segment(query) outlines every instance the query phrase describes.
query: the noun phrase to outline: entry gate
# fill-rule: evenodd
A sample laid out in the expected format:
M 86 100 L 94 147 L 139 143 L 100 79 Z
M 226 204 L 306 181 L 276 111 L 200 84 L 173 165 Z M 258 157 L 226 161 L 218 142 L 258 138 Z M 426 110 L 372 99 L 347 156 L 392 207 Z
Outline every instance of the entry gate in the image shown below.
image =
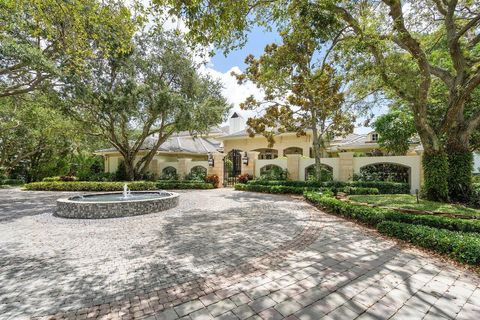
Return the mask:
M 237 181 L 237 177 L 241 174 L 241 154 L 240 150 L 232 149 L 224 158 L 224 178 L 223 185 L 228 187 L 229 186 L 234 186 Z

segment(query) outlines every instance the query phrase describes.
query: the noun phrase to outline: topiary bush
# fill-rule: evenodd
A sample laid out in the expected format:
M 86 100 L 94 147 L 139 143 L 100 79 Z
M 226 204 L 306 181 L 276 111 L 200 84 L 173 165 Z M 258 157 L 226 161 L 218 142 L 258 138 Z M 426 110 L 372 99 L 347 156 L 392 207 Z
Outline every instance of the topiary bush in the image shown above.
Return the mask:
M 385 221 L 378 224 L 377 229 L 383 234 L 401 239 L 409 242 L 413 244 L 445 254 L 458 261 L 473 265 L 480 266 L 480 238 L 477 234 L 473 234 L 456 232 L 420 225 L 415 225 L 404 223 L 389 221 Z
M 452 151 L 448 150 L 448 166 L 449 170 L 448 175 L 448 187 L 449 197 L 451 201 L 466 203 L 469 202 L 472 191 L 472 182 L 473 160 L 473 153 L 470 151 Z
M 422 163 L 424 174 L 424 183 L 422 192 L 422 196 L 429 200 L 443 202 L 447 202 L 449 198 L 448 195 L 448 179 L 449 173 L 448 158 L 446 154 L 442 152 L 430 153 L 424 152 L 422 159 Z

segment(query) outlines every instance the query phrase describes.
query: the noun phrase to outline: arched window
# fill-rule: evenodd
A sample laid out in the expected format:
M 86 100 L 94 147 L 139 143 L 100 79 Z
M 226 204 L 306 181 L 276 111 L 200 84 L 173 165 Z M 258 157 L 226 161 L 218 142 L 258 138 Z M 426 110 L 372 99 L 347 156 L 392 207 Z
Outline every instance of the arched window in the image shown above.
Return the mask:
M 278 150 L 274 149 L 264 148 L 259 149 L 251 150 L 254 151 L 259 152 L 258 159 L 263 160 L 267 160 L 274 159 L 278 158 Z
M 266 165 L 260 169 L 260 177 L 261 179 L 270 180 L 286 180 L 287 178 L 287 171 L 276 165 L 270 164 Z
M 285 156 L 291 154 L 296 154 L 303 155 L 303 149 L 298 147 L 290 147 L 285 149 L 284 148 L 283 155 Z
M 162 171 L 162 173 L 160 177 L 161 180 L 177 180 L 178 178 L 177 169 L 171 166 L 166 166 Z
M 195 166 L 191 168 L 190 173 L 184 178 L 187 180 L 201 181 L 205 181 L 205 179 L 207 175 L 207 168 L 206 168 L 202 166 Z
M 330 166 L 323 164 L 321 164 L 322 169 L 321 172 L 321 181 L 332 181 L 333 179 L 333 168 Z M 316 180 L 315 168 L 314 164 L 305 168 L 305 180 Z
M 410 177 L 410 168 L 406 166 L 398 164 L 392 163 L 377 163 L 364 166 L 365 167 L 360 168 L 360 174 L 354 176 L 355 180 L 370 181 L 385 181 L 400 182 L 409 183 Z

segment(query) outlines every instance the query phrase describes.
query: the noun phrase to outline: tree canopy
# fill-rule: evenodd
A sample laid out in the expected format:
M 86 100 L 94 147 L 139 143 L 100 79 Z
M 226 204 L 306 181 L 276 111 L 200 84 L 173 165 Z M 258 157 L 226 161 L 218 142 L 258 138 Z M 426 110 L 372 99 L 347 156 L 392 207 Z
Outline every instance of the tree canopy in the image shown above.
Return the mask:
M 156 29 L 139 33 L 132 41 L 132 51 L 111 57 L 98 56 L 86 61 L 89 73 L 71 80 L 71 86 L 65 93 L 65 97 L 73 97 L 68 106 L 67 111 L 71 111 L 73 106 L 75 118 L 84 124 L 88 131 L 105 139 L 121 153 L 124 159 L 128 179 L 139 178 L 148 172 L 150 163 L 160 146 L 175 132 L 187 130 L 195 134 L 208 131 L 211 127 L 221 122 L 225 113 L 229 107 L 222 95 L 220 84 L 206 76 L 199 74 L 190 52 L 182 40 L 176 34 Z M 140 156 L 140 160 L 135 161 L 136 156 Z

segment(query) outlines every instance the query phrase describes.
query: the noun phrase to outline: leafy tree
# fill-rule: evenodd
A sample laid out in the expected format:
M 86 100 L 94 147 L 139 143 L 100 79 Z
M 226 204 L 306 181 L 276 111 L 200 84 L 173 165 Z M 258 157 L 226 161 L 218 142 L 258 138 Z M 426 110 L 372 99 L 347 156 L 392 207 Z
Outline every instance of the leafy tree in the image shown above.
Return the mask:
M 28 181 L 40 180 L 46 176 L 67 174 L 69 172 L 72 158 L 81 149 L 88 150 L 89 142 L 82 135 L 78 134 L 75 124 L 64 116 L 55 106 L 55 101 L 52 97 L 40 94 L 22 96 L 22 98 L 0 98 L 0 121 L 0 166 L 6 175 L 15 178 L 22 178 Z
M 413 117 L 409 111 L 398 109 L 394 109 L 389 112 L 378 117 L 373 124 L 373 127 L 379 135 L 378 143 L 387 150 L 397 155 L 403 155 L 408 151 L 412 137 L 416 134 Z
M 480 19 L 480 6 L 478 2 L 466 0 L 428 0 L 404 2 L 399 0 L 363 1 L 346 0 L 340 1 L 327 0 L 312 2 L 306 0 L 278 1 L 243 0 L 232 2 L 218 0 L 202 1 L 156 0 L 157 4 L 168 4 L 171 8 L 171 12 L 184 18 L 190 30 L 190 37 L 200 43 L 212 42 L 228 49 L 244 43 L 247 32 L 254 23 L 266 25 L 271 24 L 284 25 L 294 17 L 303 13 L 306 6 L 328 10 L 336 14 L 347 28 L 344 50 L 345 64 L 367 79 L 378 79 L 377 83 L 387 96 L 398 98 L 407 104 L 413 114 L 415 127 L 424 147 L 424 165 L 426 194 L 429 199 L 448 200 L 448 173 L 437 170 L 440 163 L 442 168 L 448 168 L 449 158 L 446 153 L 465 154 L 469 152 L 470 137 L 480 124 L 480 110 L 466 111 L 465 105 L 480 82 L 480 69 L 478 65 L 480 57 L 478 26 Z M 446 89 L 447 105 L 438 131 L 429 118 L 429 99 L 433 79 L 441 81 Z M 449 166 L 470 166 L 468 157 L 450 157 L 461 161 Z M 466 175 L 461 183 L 463 187 L 454 189 L 469 193 L 470 181 Z M 442 48 L 445 55 L 439 59 L 437 48 Z M 428 163 L 435 163 L 437 168 L 429 167 Z M 311 19 L 313 26 L 317 20 Z
M 192 60 L 191 53 L 177 35 L 157 29 L 143 32 L 134 38 L 130 52 L 112 57 L 97 56 L 87 61 L 89 73 L 81 77 L 71 80 L 72 84 L 70 90 L 65 92 L 66 97 L 75 97 L 67 105 L 66 111 L 72 110 L 70 103 L 74 106 L 74 118 L 83 123 L 86 131 L 104 139 L 116 148 L 123 156 L 127 179 L 131 180 L 147 175 L 149 164 L 162 144 L 176 131 L 187 130 L 196 133 L 208 131 L 212 126 L 221 122 L 228 106 L 222 95 L 219 83 L 197 73 L 197 66 Z M 143 155 L 139 156 L 141 150 L 147 150 Z
M 0 97 L 12 96 L 27 93 L 41 88 L 57 86 L 62 75 L 80 72 L 83 68 L 85 59 L 89 57 L 96 51 L 100 51 L 107 55 L 120 52 L 125 52 L 129 50 L 129 41 L 135 30 L 136 22 L 129 9 L 119 1 L 111 0 L 103 1 L 93 0 L 71 1 L 39 0 L 2 0 L 0 4 L 0 19 L 1 23 L 0 46 Z
M 305 135 L 307 131 L 312 131 L 313 149 L 315 160 L 315 175 L 317 180 L 321 181 L 322 170 L 321 157 L 328 139 L 335 135 L 347 134 L 353 131 L 353 124 L 354 118 L 351 112 L 342 107 L 344 100 L 344 94 L 342 90 L 342 78 L 327 61 L 329 56 L 342 32 L 338 27 L 332 14 L 324 11 L 314 11 L 305 4 L 304 14 L 292 19 L 289 24 L 283 27 L 281 32 L 282 40 L 281 45 L 273 44 L 267 45 L 262 55 L 257 59 L 251 55 L 246 58 L 247 70 L 242 74 L 234 74 L 240 83 L 250 80 L 265 91 L 265 95 L 262 101 L 257 101 L 252 95 L 240 106 L 245 109 L 253 109 L 264 108 L 264 114 L 260 117 L 248 119 L 249 130 L 250 135 L 261 134 L 266 137 L 271 148 L 275 141 L 274 137 L 276 133 L 295 132 L 299 135 Z M 326 26 L 320 31 L 311 22 L 314 18 Z M 330 45 L 325 44 L 325 40 L 331 40 Z

